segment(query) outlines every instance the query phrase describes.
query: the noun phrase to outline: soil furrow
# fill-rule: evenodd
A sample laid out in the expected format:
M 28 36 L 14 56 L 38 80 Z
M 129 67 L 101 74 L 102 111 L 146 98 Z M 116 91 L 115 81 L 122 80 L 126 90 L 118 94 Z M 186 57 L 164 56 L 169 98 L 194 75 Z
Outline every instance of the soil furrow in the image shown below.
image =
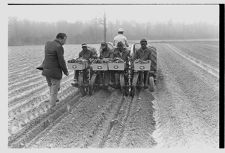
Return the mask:
M 104 115 L 101 113 L 106 113 L 106 108 L 110 108 L 111 102 L 110 97 L 113 97 L 113 96 L 118 98 L 119 97 L 113 94 L 110 96 L 110 93 L 106 93 L 102 91 L 99 91 L 92 96 L 90 97 L 86 97 L 82 100 L 83 102 L 78 106 L 73 109 L 70 115 L 66 118 L 49 132 L 45 138 L 43 138 L 37 142 L 36 146 L 39 147 L 46 147 L 46 145 L 49 147 L 59 146 L 62 147 L 87 147 L 89 139 L 90 139 L 89 135 L 94 135 L 97 129 L 98 126 L 101 125 L 102 120 L 104 120 Z M 59 139 L 61 140 L 58 144 L 57 141 Z M 96 130 L 93 131 L 93 129 L 96 129 Z M 63 135 L 61 133 L 62 131 Z

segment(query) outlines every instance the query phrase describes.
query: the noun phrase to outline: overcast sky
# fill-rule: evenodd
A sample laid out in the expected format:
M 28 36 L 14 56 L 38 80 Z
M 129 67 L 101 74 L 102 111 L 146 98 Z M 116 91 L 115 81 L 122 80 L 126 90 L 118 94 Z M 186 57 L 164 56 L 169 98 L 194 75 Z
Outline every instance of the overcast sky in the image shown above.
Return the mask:
M 115 22 L 117 20 L 123 21 L 124 20 L 131 21 L 129 20 L 134 20 L 138 22 L 144 22 L 151 21 L 152 23 L 161 22 L 168 22 L 170 19 L 174 22 L 182 22 L 187 23 L 200 22 L 204 22 L 217 25 L 219 24 L 219 5 L 137 5 L 105 5 L 107 6 L 99 5 L 65 5 L 61 6 L 55 5 L 30 5 L 26 6 L 22 5 L 17 6 L 15 5 L 9 5 L 7 11 L 8 9 L 8 17 L 16 17 L 19 19 L 26 19 L 34 21 L 56 22 L 62 20 L 70 22 L 74 22 L 78 20 L 83 21 L 90 20 L 97 17 L 99 18 L 103 16 L 104 10 L 108 20 Z

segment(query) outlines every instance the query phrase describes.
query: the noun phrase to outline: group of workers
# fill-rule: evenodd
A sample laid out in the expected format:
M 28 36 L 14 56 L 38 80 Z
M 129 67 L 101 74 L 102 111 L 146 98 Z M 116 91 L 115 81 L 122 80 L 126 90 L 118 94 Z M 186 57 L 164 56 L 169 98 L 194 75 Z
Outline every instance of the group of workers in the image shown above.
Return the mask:
M 63 46 L 65 43 L 67 38 L 66 34 L 62 33 L 58 33 L 54 41 L 48 41 L 45 45 L 45 58 L 42 64 L 43 68 L 42 75 L 46 77 L 47 82 L 50 89 L 50 94 L 49 101 L 53 108 L 55 106 L 57 101 L 59 101 L 57 98 L 58 92 L 60 89 L 60 82 L 62 78 L 62 72 L 67 76 L 69 75 L 64 58 L 64 51 Z M 127 48 L 128 47 L 129 47 L 128 43 L 127 38 L 123 35 L 124 31 L 121 27 L 118 31 L 118 35 L 114 37 L 114 39 L 113 44 L 115 49 L 111 50 L 106 42 L 101 42 L 100 58 L 120 58 L 125 61 L 127 61 L 130 55 L 130 53 Z M 136 51 L 133 57 L 133 59 L 150 60 L 151 51 L 147 47 L 147 41 L 144 39 L 140 40 L 141 48 Z M 97 57 L 97 53 L 92 51 L 88 49 L 87 43 L 83 43 L 82 46 L 82 50 L 79 54 L 79 58 L 82 58 L 88 60 Z M 75 73 L 74 82 L 74 84 L 76 84 L 78 79 L 78 73 Z
M 115 49 L 113 50 L 111 50 L 106 42 L 102 42 L 101 44 L 100 51 L 100 56 L 99 54 L 100 59 L 109 58 L 119 58 L 123 60 L 123 61 L 127 61 L 130 56 L 130 51 L 126 48 L 129 47 L 127 40 L 127 39 L 123 34 L 124 31 L 121 27 L 118 31 L 118 35 L 114 37 L 114 39 L 113 44 Z M 147 40 L 145 39 L 140 40 L 141 48 L 139 49 L 135 53 L 133 57 L 133 60 L 140 59 L 144 61 L 146 60 L 150 60 L 151 58 L 151 50 L 147 48 Z M 88 49 L 87 44 L 85 43 L 83 44 L 82 45 L 82 50 L 79 54 L 79 58 L 82 58 L 87 60 L 98 57 L 96 56 L 98 55 L 94 52 Z M 71 84 L 74 85 L 78 84 L 78 71 L 75 71 L 74 83 Z M 117 79 L 115 81 L 117 88 L 118 81 L 116 81 Z M 143 87 L 147 87 L 146 83 Z

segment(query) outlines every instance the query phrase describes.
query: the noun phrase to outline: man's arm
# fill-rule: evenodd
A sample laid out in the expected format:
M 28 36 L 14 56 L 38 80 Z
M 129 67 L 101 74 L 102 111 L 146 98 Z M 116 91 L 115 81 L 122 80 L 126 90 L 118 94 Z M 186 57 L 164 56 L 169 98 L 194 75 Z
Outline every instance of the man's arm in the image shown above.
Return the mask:
M 109 58 L 113 58 L 114 54 L 113 56 L 113 51 L 110 51 L 109 55 L 110 53 Z
M 79 58 L 83 57 L 82 56 L 82 50 L 79 54 Z
M 115 46 L 116 45 L 115 38 L 113 41 L 113 46 Z
M 149 60 L 151 60 L 151 54 L 152 52 L 149 48 L 148 59 Z
M 126 37 L 125 42 L 126 47 L 129 47 L 129 45 Z
M 68 72 L 64 58 L 64 57 L 63 53 L 64 55 L 64 50 L 62 46 L 58 46 L 60 47 L 57 47 L 57 53 L 59 64 L 62 69 L 62 70 L 66 76 L 67 74 L 68 76 Z
M 133 58 L 134 61 L 139 58 L 138 54 L 138 50 L 137 50 L 134 55 Z

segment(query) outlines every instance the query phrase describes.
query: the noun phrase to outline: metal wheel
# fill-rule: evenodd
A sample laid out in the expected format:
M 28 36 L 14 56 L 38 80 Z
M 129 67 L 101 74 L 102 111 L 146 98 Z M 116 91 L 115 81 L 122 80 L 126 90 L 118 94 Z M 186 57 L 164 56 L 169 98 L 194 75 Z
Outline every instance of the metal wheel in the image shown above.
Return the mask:
M 92 95 L 93 93 L 94 88 L 94 84 L 96 79 L 97 74 L 93 74 L 90 81 L 89 86 L 89 95 Z
M 124 95 L 125 93 L 124 88 L 125 84 L 124 79 L 124 74 L 122 72 L 120 75 L 120 85 L 121 91 Z
M 157 71 L 157 53 L 155 48 L 151 48 L 152 53 L 151 54 L 151 71 Z
M 132 84 L 132 96 L 134 96 L 135 95 L 137 90 L 136 87 L 139 75 L 139 73 L 135 72 L 133 77 Z
M 149 85 L 149 81 L 150 79 L 149 80 L 149 76 L 150 78 L 149 73 L 147 73 L 144 79 L 145 79 L 145 84 L 148 85 Z
M 78 77 L 78 79 L 79 91 L 80 91 L 82 96 L 85 96 L 86 94 L 84 85 L 83 80 L 84 82 L 83 77 L 83 73 L 80 73 Z
M 151 77 L 149 77 L 149 90 L 152 92 L 156 91 L 155 90 L 155 86 L 154 79 L 151 75 Z

